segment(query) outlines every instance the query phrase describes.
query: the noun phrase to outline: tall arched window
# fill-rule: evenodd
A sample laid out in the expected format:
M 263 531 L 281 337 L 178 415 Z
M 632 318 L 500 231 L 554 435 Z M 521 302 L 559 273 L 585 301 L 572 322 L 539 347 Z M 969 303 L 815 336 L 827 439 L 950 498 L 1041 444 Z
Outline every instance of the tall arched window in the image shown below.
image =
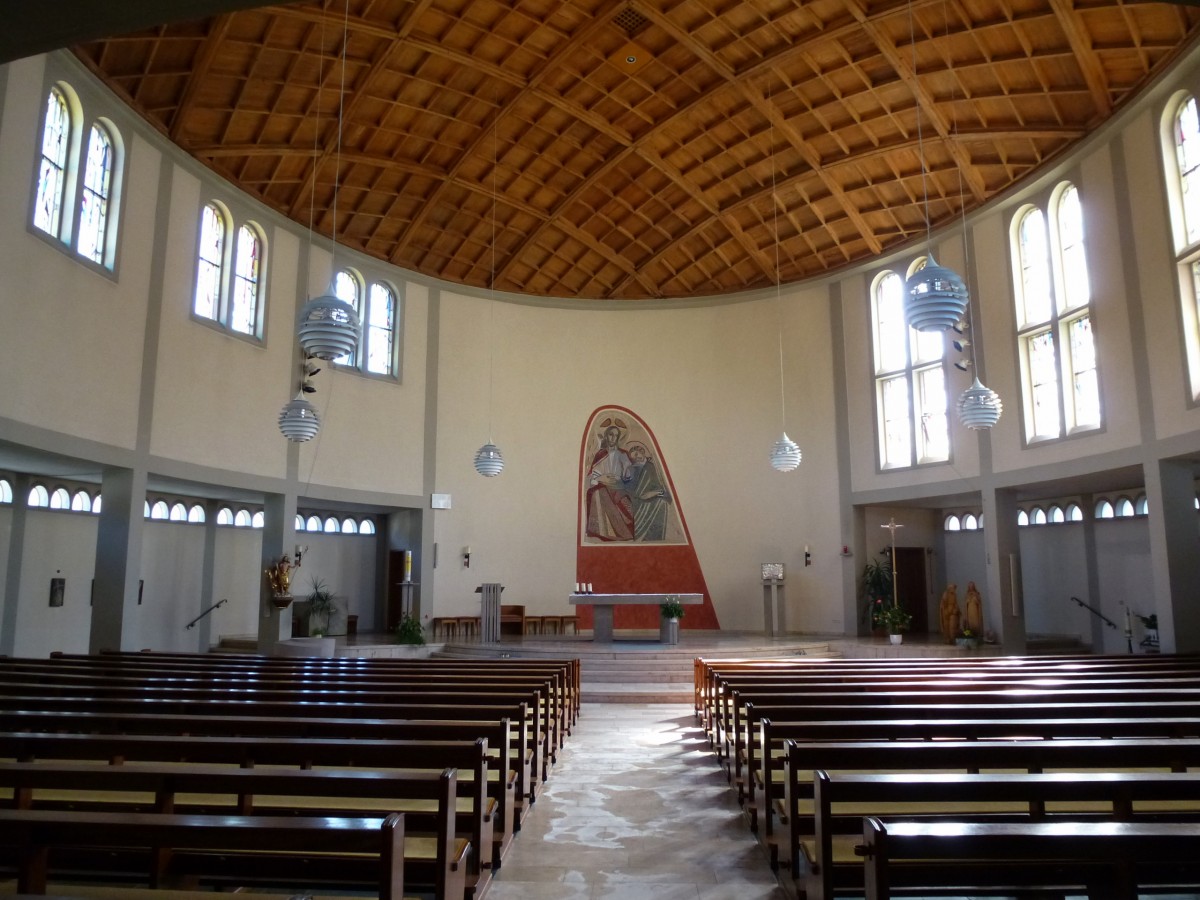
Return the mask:
M 196 287 L 193 310 L 196 316 L 213 321 L 219 321 L 225 262 L 225 251 L 229 227 L 226 216 L 221 208 L 214 203 L 207 203 L 201 213 Z
M 1200 402 L 1200 115 L 1195 98 L 1189 95 L 1181 95 L 1174 104 L 1167 107 L 1164 119 L 1164 151 L 1168 196 L 1171 204 L 1173 239 L 1181 303 L 1180 309 L 1189 380 L 1193 399 Z
M 233 330 L 244 334 L 253 335 L 258 333 L 258 313 L 260 290 L 260 265 L 263 242 L 256 228 L 250 225 L 243 225 L 238 232 L 229 326 Z
M 944 340 L 941 332 L 918 332 L 907 325 L 903 312 L 904 281 L 899 274 L 888 270 L 876 279 L 873 292 L 875 371 L 878 440 L 881 468 L 898 468 L 933 462 L 943 462 L 949 459 L 949 441 L 944 364 Z
M 354 272 L 346 268 L 337 272 L 334 278 L 334 292 L 335 296 L 351 305 L 355 310 L 361 321 L 362 313 L 362 300 L 363 290 L 361 278 Z M 334 360 L 334 364 L 350 367 L 357 366 L 358 351 L 351 352 Z
M 68 161 L 72 136 L 72 119 L 70 110 L 62 89 L 56 86 L 51 89 L 48 97 L 42 134 L 39 170 L 33 220 L 35 226 L 44 232 L 58 238 L 63 237 L 63 218 L 62 214 L 68 178 Z
M 376 282 L 371 285 L 369 293 L 368 315 L 365 340 L 367 371 L 374 374 L 391 375 L 395 373 L 395 355 L 394 350 L 396 299 L 394 291 L 385 284 Z
M 1028 441 L 1057 438 L 1076 431 L 1097 428 L 1102 423 L 1090 305 L 1090 291 L 1085 253 L 1083 210 L 1076 187 L 1064 182 L 1054 191 L 1049 204 L 1049 218 L 1040 207 L 1027 207 L 1014 221 L 1013 237 L 1017 290 L 1018 339 L 1022 371 L 1025 436 Z
M 114 144 L 107 126 L 96 122 L 90 129 L 79 212 L 78 239 L 78 253 L 94 262 L 111 266 L 111 259 L 107 247 L 110 205 L 113 177 Z

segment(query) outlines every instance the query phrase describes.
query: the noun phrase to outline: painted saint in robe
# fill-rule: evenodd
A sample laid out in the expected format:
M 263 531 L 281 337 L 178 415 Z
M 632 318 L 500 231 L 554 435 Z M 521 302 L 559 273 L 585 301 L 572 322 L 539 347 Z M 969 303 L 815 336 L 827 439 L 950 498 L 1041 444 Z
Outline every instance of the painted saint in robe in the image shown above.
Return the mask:
M 601 447 L 593 456 L 588 473 L 586 535 L 601 541 L 630 541 L 634 539 L 635 528 L 634 507 L 629 488 L 634 473 L 630 454 L 619 445 L 626 425 L 619 419 L 607 419 L 601 423 L 602 435 Z
M 631 442 L 627 447 L 633 471 L 630 492 L 634 513 L 634 536 L 636 541 L 663 541 L 666 537 L 668 517 L 671 498 L 660 476 L 659 469 L 647 448 L 641 442 Z

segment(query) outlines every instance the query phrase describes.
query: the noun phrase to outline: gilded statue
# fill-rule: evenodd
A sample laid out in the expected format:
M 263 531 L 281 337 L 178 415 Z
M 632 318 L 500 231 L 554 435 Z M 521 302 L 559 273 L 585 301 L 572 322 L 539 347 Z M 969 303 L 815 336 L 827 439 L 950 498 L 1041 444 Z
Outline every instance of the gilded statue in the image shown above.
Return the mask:
M 953 643 L 957 637 L 961 615 L 959 610 L 955 583 L 949 583 L 942 596 L 940 606 L 940 630 L 943 637 L 948 643 Z
M 973 581 L 968 583 L 965 605 L 965 616 L 964 627 L 970 629 L 973 634 L 977 636 L 982 634 L 983 626 L 983 621 L 981 597 Z
M 279 561 L 265 570 L 266 575 L 273 594 L 282 596 L 289 594 L 290 590 L 291 575 L 293 567 L 290 557 L 286 554 L 281 557 Z

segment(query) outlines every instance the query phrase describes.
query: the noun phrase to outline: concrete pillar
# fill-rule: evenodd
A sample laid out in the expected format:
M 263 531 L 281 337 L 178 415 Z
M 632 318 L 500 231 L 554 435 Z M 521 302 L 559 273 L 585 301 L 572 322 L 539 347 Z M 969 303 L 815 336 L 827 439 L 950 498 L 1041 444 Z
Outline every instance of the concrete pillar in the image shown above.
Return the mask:
M 126 627 L 126 617 L 136 609 L 141 575 L 141 559 L 144 530 L 147 476 L 145 470 L 109 468 L 103 472 L 101 490 L 102 504 L 98 525 L 96 555 L 95 584 L 88 652 L 95 654 L 105 649 L 116 650 L 133 649 L 130 631 Z
M 1157 460 L 1144 466 L 1151 557 L 1152 591 L 1155 611 L 1158 616 L 1160 647 L 1162 653 L 1200 653 L 1200 617 L 1196 613 L 1196 599 L 1200 594 L 1200 554 L 1196 553 L 1197 532 L 1195 502 L 1195 477 L 1190 463 L 1167 460 Z
M 985 628 L 994 630 L 1005 654 L 1021 655 L 1027 652 L 1027 642 L 1022 594 L 1016 497 L 1014 491 L 988 488 L 981 491 L 984 520 L 984 535 L 986 556 L 987 592 L 984 596 L 984 610 Z
M 290 558 L 294 557 L 295 543 L 294 521 L 297 510 L 297 498 L 295 494 L 267 494 L 264 503 L 264 526 L 262 534 L 262 553 L 260 569 L 260 615 L 258 621 L 258 652 L 271 654 L 277 643 L 292 638 L 292 606 L 279 610 L 272 601 L 272 592 L 265 576 L 267 568 L 278 562 L 285 554 Z
M 3 597 L 3 609 L 0 615 L 0 653 L 6 656 L 14 656 L 18 652 L 15 645 L 19 610 L 18 606 L 22 576 L 28 503 L 28 496 L 32 481 L 28 475 L 17 474 L 14 479 L 8 554 Z

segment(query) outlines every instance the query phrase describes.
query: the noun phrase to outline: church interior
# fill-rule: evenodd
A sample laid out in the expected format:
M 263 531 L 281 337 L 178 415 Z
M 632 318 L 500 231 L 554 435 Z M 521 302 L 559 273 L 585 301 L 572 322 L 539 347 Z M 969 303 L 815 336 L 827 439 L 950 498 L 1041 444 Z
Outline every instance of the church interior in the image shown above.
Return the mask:
M 0 810 L 0 894 L 190 900 L 218 889 L 345 898 L 804 898 L 920 896 L 1200 897 L 1196 657 L 1200 639 L 1200 6 L 1127 0 L 621 0 L 140 0 L 115 4 L 62 0 L 14 9 L 0 39 L 0 385 L 0 791 L 32 808 Z M 906 820 L 862 814 L 868 801 L 920 813 Z M 101 791 L 140 793 L 125 805 L 92 803 Z

